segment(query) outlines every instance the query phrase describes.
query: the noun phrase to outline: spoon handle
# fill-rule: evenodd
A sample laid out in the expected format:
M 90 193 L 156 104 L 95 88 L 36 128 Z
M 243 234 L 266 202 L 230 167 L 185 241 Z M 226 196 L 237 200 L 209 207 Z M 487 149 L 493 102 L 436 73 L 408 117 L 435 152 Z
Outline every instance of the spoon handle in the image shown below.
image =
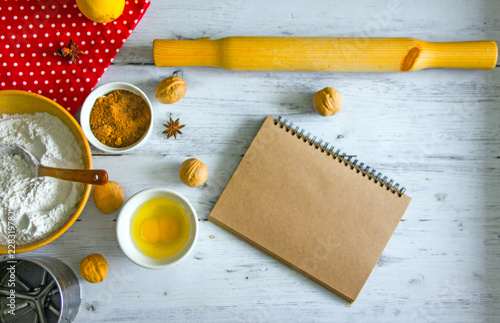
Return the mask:
M 39 168 L 39 176 L 47 176 L 69 181 L 78 182 L 95 185 L 105 185 L 108 181 L 108 175 L 105 170 L 79 169 L 65 169 L 48 167 L 40 165 Z

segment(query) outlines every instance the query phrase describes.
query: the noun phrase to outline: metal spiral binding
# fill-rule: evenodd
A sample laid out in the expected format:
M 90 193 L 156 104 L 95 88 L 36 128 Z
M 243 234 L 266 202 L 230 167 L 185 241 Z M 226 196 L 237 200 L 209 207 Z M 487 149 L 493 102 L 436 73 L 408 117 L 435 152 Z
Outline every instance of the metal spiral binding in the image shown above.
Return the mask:
M 341 163 L 367 178 L 374 183 L 379 185 L 394 194 L 397 194 L 400 198 L 406 190 L 405 187 L 400 187 L 400 183 L 394 183 L 394 180 L 390 179 L 371 167 L 361 162 L 358 164 L 358 159 L 351 160 L 357 156 L 353 155 L 348 155 L 339 149 L 335 150 L 335 147 L 326 142 L 322 145 L 323 139 L 316 140 L 316 136 L 312 137 L 310 132 L 304 135 L 305 130 L 301 128 L 300 132 L 298 125 L 293 129 L 293 123 L 288 123 L 287 119 L 282 120 L 281 115 L 277 118 L 275 118 L 274 124 L 278 126 L 304 142 L 308 142 L 310 146 L 313 146 L 317 149 Z

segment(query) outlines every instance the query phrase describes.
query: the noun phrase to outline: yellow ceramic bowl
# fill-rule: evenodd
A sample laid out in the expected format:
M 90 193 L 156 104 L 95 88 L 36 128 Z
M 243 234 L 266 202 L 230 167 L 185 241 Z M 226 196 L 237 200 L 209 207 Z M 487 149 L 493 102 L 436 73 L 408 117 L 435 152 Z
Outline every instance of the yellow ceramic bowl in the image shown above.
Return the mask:
M 70 129 L 81 149 L 83 162 L 86 169 L 92 169 L 92 157 L 89 145 L 79 125 L 76 121 L 65 109 L 55 102 L 43 96 L 25 91 L 15 90 L 0 90 L 0 115 L 5 114 L 24 114 L 26 113 L 33 114 L 37 112 L 46 112 L 57 117 Z M 84 194 L 75 212 L 65 224 L 49 236 L 42 240 L 32 244 L 16 247 L 15 253 L 20 253 L 30 251 L 36 249 L 49 243 L 57 238 L 65 232 L 76 220 L 82 211 L 90 195 L 91 189 L 91 185 L 85 184 Z M 0 245 L 0 254 L 6 254 L 10 252 L 8 246 Z

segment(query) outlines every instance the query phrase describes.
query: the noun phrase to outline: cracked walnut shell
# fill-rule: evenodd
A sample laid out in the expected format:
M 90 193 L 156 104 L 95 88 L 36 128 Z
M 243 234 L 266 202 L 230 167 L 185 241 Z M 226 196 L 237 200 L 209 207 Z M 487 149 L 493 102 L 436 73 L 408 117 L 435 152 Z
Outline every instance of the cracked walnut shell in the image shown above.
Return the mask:
M 200 186 L 205 183 L 208 175 L 208 171 L 206 165 L 197 159 L 196 158 L 192 158 L 187 160 L 182 163 L 179 169 L 179 173 L 180 179 L 183 183 L 190 187 L 195 187 Z
M 316 112 L 322 116 L 330 116 L 336 114 L 340 109 L 342 105 L 342 97 L 339 92 L 334 89 L 330 87 L 326 87 L 315 94 L 313 98 L 313 106 Z
M 186 84 L 182 78 L 176 76 L 172 76 L 165 79 L 159 83 L 155 90 L 155 95 L 157 99 L 160 103 L 166 104 L 170 104 L 178 101 L 185 95 L 186 91 Z

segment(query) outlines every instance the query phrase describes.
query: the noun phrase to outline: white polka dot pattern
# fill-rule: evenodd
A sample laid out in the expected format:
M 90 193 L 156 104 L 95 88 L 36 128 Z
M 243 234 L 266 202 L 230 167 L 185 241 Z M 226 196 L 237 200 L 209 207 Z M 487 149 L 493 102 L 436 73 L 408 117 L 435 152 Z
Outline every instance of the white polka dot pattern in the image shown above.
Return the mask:
M 96 84 L 136 25 L 140 21 L 150 4 L 149 0 L 127 1 L 124 12 L 114 23 L 102 24 L 94 23 L 81 14 L 76 5 L 55 4 L 52 0 L 48 6 L 46 1 L 24 0 L 0 0 L 0 33 L 0 89 L 17 89 L 42 94 L 59 103 L 72 114 L 76 112 Z M 60 48 L 68 45 L 71 38 L 86 55 L 80 55 L 75 65 L 70 59 L 58 56 L 54 52 Z

